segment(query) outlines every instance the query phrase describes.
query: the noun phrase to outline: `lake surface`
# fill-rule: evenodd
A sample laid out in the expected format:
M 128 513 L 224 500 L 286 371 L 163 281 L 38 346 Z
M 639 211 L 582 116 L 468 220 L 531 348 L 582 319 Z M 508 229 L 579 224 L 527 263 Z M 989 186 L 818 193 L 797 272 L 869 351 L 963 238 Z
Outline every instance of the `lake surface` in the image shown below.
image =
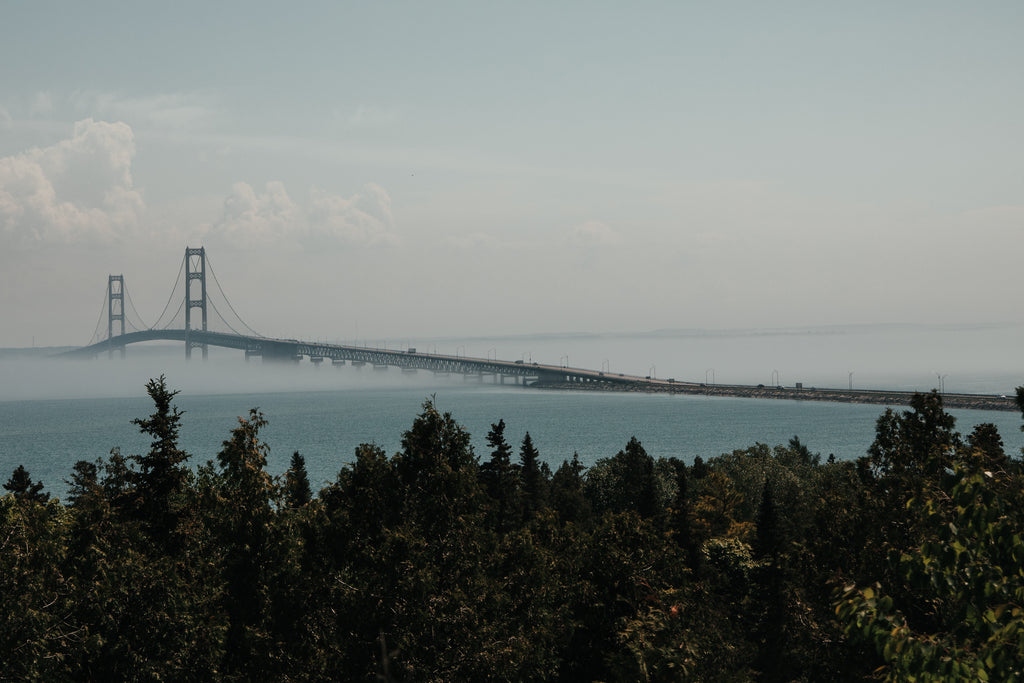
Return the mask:
M 577 452 L 585 466 L 615 454 L 634 435 L 654 457 L 708 458 L 758 443 L 783 444 L 796 434 L 814 452 L 849 460 L 863 455 L 873 439 L 875 422 L 885 407 L 845 404 L 650 394 L 536 390 L 515 386 L 466 383 L 461 379 L 343 367 L 246 363 L 239 352 L 211 349 L 209 362 L 185 362 L 179 346 L 134 345 L 125 359 L 64 362 L 0 352 L 0 483 L 21 463 L 58 496 L 76 460 L 95 460 L 119 446 L 124 454 L 145 453 L 149 444 L 130 421 L 153 412 L 144 388 L 147 379 L 165 374 L 184 416 L 181 443 L 196 464 L 214 458 L 240 416 L 257 406 L 270 422 L 262 435 L 271 450 L 268 468 L 274 474 L 283 473 L 293 450 L 304 454 L 314 489 L 334 478 L 360 443 L 376 443 L 392 454 L 428 396 L 468 429 L 479 457 L 488 457 L 485 437 L 492 423 L 505 419 L 507 439 L 517 448 L 527 430 L 552 469 Z M 563 335 L 457 340 L 376 341 L 387 348 L 417 347 L 421 351 L 526 360 L 693 381 L 820 386 L 930 391 L 940 383 L 950 392 L 1010 394 L 1024 381 L 1024 327 L 1017 325 L 963 327 L 881 326 L 721 332 L 680 331 L 639 335 Z M 1018 456 L 1024 443 L 1019 413 L 951 410 L 963 434 L 982 422 L 996 423 L 1010 454 Z
M 505 419 L 507 439 L 517 447 L 527 431 L 552 469 L 577 452 L 585 466 L 615 454 L 634 435 L 654 457 L 707 458 L 761 442 L 776 446 L 796 435 L 813 451 L 847 460 L 862 456 L 873 439 L 875 421 L 885 408 L 862 405 L 684 396 L 531 390 L 515 387 L 445 385 L 413 388 L 358 388 L 346 390 L 177 396 L 177 405 L 185 412 L 180 442 L 195 464 L 214 458 L 240 416 L 257 406 L 270 421 L 262 436 L 271 449 L 268 468 L 273 474 L 283 473 L 293 450 L 303 453 L 314 489 L 333 479 L 361 443 L 377 443 L 390 454 L 399 449 L 402 433 L 409 428 L 430 394 L 440 410 L 450 413 L 471 432 L 476 453 L 484 459 L 488 453 L 485 438 L 492 423 Z M 0 401 L 0 473 L 5 477 L 20 463 L 59 496 L 76 460 L 94 460 L 119 446 L 125 454 L 144 453 L 150 444 L 129 421 L 153 412 L 149 397 Z M 1016 454 L 1024 444 L 1016 413 L 977 411 L 952 411 L 964 433 L 980 422 L 996 423 L 1009 449 Z

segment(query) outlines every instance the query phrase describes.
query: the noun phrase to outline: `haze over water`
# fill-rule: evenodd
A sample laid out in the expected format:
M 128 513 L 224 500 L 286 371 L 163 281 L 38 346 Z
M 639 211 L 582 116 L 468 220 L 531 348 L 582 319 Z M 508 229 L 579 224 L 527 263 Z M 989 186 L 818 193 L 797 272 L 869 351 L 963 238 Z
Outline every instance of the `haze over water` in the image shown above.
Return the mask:
M 292 450 L 304 453 L 314 482 L 331 481 L 359 443 L 377 443 L 390 454 L 399 448 L 401 436 L 430 395 L 471 432 L 478 455 L 487 457 L 485 437 L 491 423 L 504 418 L 510 441 L 517 445 L 527 430 L 552 468 L 577 452 L 586 466 L 615 453 L 635 434 L 654 457 L 707 458 L 760 442 L 777 445 L 796 435 L 815 452 L 850 460 L 864 454 L 883 406 L 528 389 L 416 374 L 311 364 L 280 365 L 245 362 L 240 351 L 210 349 L 210 360 L 185 362 L 181 345 L 129 346 L 127 358 L 72 362 L 0 356 L 0 475 L 22 463 L 58 495 L 75 460 L 100 458 L 117 445 L 127 454 L 144 452 L 149 446 L 129 420 L 152 412 L 143 387 L 148 379 L 165 373 L 170 387 L 181 390 L 176 402 L 186 413 L 181 442 L 198 463 L 213 458 L 241 415 L 258 406 L 271 422 L 263 436 L 271 448 L 270 471 L 283 473 Z M 942 374 L 946 392 L 1010 394 L 1024 379 L 1016 349 L 1020 348 L 1021 327 L 932 328 L 900 326 L 790 330 L 665 333 L 641 335 L 559 335 L 451 340 L 370 340 L 362 343 L 423 351 L 532 361 L 581 367 L 722 383 L 770 383 L 776 375 L 784 386 L 845 387 L 853 370 L 854 387 L 929 391 Z M 1020 415 L 1012 412 L 954 411 L 962 434 L 983 421 L 996 423 L 1011 455 L 1024 446 Z

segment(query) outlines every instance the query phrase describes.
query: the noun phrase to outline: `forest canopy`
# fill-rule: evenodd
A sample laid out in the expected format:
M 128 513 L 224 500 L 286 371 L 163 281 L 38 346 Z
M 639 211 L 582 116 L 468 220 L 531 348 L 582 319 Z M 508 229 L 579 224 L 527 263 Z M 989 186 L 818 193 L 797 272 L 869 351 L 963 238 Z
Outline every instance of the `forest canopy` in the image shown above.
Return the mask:
M 177 443 L 186 420 L 163 376 L 146 384 L 154 412 L 133 421 L 152 441 L 148 452 L 77 462 L 69 474 L 67 500 L 51 499 L 23 466 L 12 472 L 0 502 L 0 679 L 386 680 L 390 681 L 547 680 L 1015 680 L 1024 676 L 1024 481 L 1020 458 L 1007 455 L 995 426 L 984 424 L 961 436 L 937 392 L 916 395 L 907 411 L 884 410 L 869 451 L 855 462 L 824 460 L 796 437 L 783 446 L 759 445 L 691 462 L 650 456 L 636 437 L 588 469 L 575 457 L 551 469 L 530 437 L 510 445 L 501 418 L 490 427 L 486 453 L 474 453 L 467 430 L 427 399 L 394 454 L 365 443 L 327 486 L 313 493 L 300 452 L 279 478 L 266 473 L 267 447 L 260 435 L 268 420 L 257 408 L 238 420 L 214 457 L 199 463 Z

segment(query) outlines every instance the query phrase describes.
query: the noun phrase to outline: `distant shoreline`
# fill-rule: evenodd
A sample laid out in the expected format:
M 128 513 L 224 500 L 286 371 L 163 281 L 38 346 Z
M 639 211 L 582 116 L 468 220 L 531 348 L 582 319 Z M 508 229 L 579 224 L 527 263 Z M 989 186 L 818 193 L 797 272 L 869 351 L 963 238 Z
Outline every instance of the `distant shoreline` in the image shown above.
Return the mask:
M 707 396 L 787 400 L 906 406 L 917 391 L 851 390 L 820 388 L 799 388 L 741 385 L 708 385 L 688 383 L 661 383 L 633 382 L 629 383 L 597 382 L 559 382 L 542 381 L 532 384 L 530 388 L 585 391 L 608 391 L 628 393 L 662 393 Z M 942 393 L 944 407 L 952 409 L 1012 411 L 1018 410 L 1014 397 L 999 395 Z

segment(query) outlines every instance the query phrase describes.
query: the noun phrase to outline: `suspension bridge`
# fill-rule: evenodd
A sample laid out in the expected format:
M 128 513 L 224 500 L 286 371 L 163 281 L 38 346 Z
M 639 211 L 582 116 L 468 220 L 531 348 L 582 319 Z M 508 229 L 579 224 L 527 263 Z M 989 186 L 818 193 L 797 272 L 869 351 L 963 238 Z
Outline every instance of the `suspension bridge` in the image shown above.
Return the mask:
M 205 361 L 210 346 L 241 350 L 247 359 L 258 358 L 264 362 L 298 362 L 305 359 L 317 365 L 329 361 L 333 366 L 372 367 L 375 371 L 396 368 L 403 372 L 429 371 L 441 376 L 461 375 L 466 379 L 548 387 L 678 393 L 703 395 L 901 405 L 908 404 L 914 392 L 793 387 L 711 384 L 614 373 L 556 365 L 420 352 L 413 348 L 403 350 L 274 338 L 259 334 L 242 319 L 227 298 L 213 270 L 204 247 L 186 249 L 172 292 L 156 324 L 145 325 L 127 290 L 123 274 L 109 275 L 104 301 L 90 344 L 61 354 L 68 357 L 124 356 L 130 344 L 162 340 L 184 343 L 186 358 L 191 358 L 194 350 L 199 350 Z M 942 392 L 946 407 L 955 408 L 999 410 L 1016 410 L 1016 401 L 1004 395 L 954 394 Z
M 405 372 L 430 371 L 438 375 L 458 375 L 483 381 L 487 378 L 495 383 L 534 384 L 539 383 L 588 383 L 621 384 L 645 380 L 631 375 L 612 375 L 599 371 L 535 363 L 420 352 L 412 348 L 401 350 L 275 338 L 260 335 L 242 319 L 228 299 L 216 276 L 204 247 L 187 248 L 170 296 L 155 324 L 147 325 L 137 311 L 126 286 L 123 274 L 109 275 L 103 306 L 90 343 L 62 355 L 74 357 L 93 357 L 103 354 L 125 356 L 128 345 L 161 340 L 183 342 L 186 359 L 198 350 L 205 361 L 210 346 L 241 350 L 249 360 L 297 362 L 305 358 L 316 364 L 327 362 L 336 366 L 371 367 L 377 371 L 393 367 Z

